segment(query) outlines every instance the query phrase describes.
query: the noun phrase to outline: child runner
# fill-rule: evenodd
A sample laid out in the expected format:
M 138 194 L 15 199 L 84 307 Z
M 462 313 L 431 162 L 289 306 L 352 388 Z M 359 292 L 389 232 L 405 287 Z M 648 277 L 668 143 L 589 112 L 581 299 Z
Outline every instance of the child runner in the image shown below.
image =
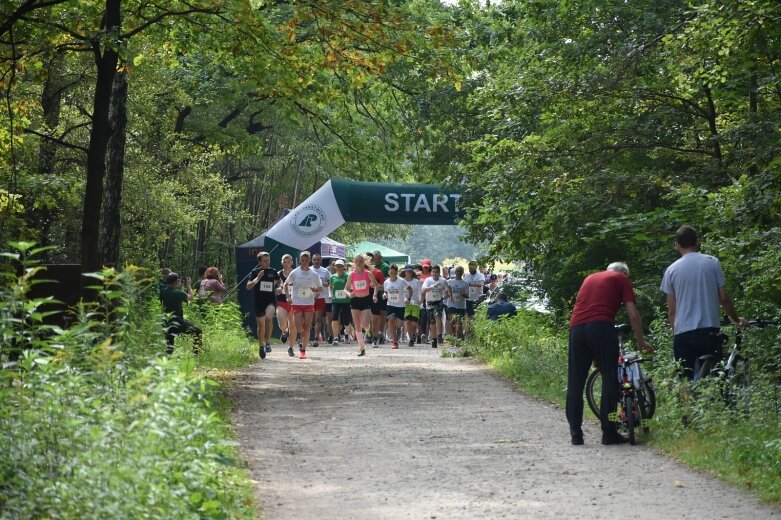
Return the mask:
M 277 308 L 277 321 L 281 332 L 280 341 L 283 345 L 288 341 L 289 336 L 293 336 L 288 349 L 288 356 L 294 357 L 293 345 L 295 340 L 295 334 L 290 335 L 290 331 L 295 330 L 295 324 L 290 305 L 287 301 L 287 297 L 283 285 L 289 275 L 292 271 L 293 257 L 289 254 L 284 254 L 281 260 L 283 268 L 278 273 L 281 283 L 277 288 L 277 300 L 276 304 Z
M 453 334 L 459 339 L 463 339 L 463 322 L 466 310 L 466 302 L 469 291 L 469 283 L 463 279 L 464 270 L 462 266 L 457 266 L 454 271 L 456 277 L 448 280 L 449 312 L 451 320 Z
M 397 277 L 398 271 L 398 265 L 392 264 L 389 268 L 389 278 L 385 280 L 383 296 L 387 303 L 386 312 L 387 323 L 391 331 L 392 349 L 399 349 L 399 343 L 398 339 L 399 332 L 398 327 L 400 323 L 403 323 L 405 311 L 405 304 L 408 298 L 412 296 L 412 291 L 407 282 Z
M 259 266 L 252 271 L 246 286 L 247 290 L 254 290 L 255 313 L 257 326 L 257 335 L 259 346 L 259 355 L 261 359 L 265 358 L 267 353 L 271 352 L 270 338 L 273 330 L 273 318 L 276 308 L 276 297 L 275 290 L 281 281 L 279 275 L 275 270 L 270 268 L 270 254 L 263 251 L 257 254 Z
M 404 314 L 404 318 L 409 340 L 408 347 L 414 347 L 416 339 L 419 333 L 417 329 L 421 314 L 421 290 L 422 286 L 421 282 L 417 279 L 413 265 L 407 264 L 404 269 L 404 279 L 411 291 L 407 296 Z
M 319 276 L 309 267 L 311 255 L 308 251 L 301 251 L 299 258 L 299 266 L 291 272 L 284 284 L 288 302 L 291 304 L 291 309 L 295 322 L 295 330 L 301 335 L 300 358 L 305 360 L 307 346 L 308 346 L 315 307 L 315 300 L 322 290 L 322 282 Z M 291 346 L 293 340 L 291 332 Z
M 350 299 L 345 290 L 348 277 L 345 268 L 344 260 L 338 259 L 335 263 L 336 274 L 331 276 L 329 285 L 332 301 L 332 319 L 331 323 L 333 340 L 332 345 L 337 347 L 342 326 L 348 327 L 350 323 Z M 349 336 L 345 330 L 345 342 L 349 344 Z
M 425 298 L 430 327 L 431 328 L 432 348 L 437 348 L 438 328 L 442 326 L 438 318 L 442 315 L 443 305 L 443 300 L 448 288 L 446 281 L 440 277 L 440 269 L 438 265 L 434 265 L 431 270 L 431 277 L 427 278 L 423 283 L 421 293 Z
M 346 284 L 348 295 L 351 299 L 350 304 L 351 312 L 357 338 L 359 345 L 359 356 L 365 356 L 365 342 L 364 331 L 369 330 L 371 326 L 370 322 L 371 318 L 371 310 L 372 298 L 376 299 L 376 295 L 372 296 L 369 291 L 378 285 L 374 277 L 370 271 L 365 268 L 365 261 L 363 255 L 358 254 L 354 258 L 354 269 L 348 276 Z

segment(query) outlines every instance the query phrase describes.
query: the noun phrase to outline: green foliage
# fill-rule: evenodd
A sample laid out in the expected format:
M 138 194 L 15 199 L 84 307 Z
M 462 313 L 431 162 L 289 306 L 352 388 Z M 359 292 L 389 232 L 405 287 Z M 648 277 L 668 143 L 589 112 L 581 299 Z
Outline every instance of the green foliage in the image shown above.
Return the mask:
M 16 243 L 17 253 L 5 253 L 20 269 L 5 270 L 0 292 L 0 447 L 5 456 L 0 459 L 0 518 L 253 518 L 250 484 L 243 470 L 230 430 L 212 403 L 220 400 L 218 385 L 195 372 L 192 354 L 179 354 L 170 359 L 156 356 L 165 349 L 159 303 L 149 304 L 150 287 L 137 268 L 128 268 L 120 272 L 108 269 L 92 274 L 98 296 L 93 304 L 81 304 L 73 324 L 65 330 L 46 324 L 41 305 L 52 300 L 31 300 L 25 295 L 40 278 L 36 255 L 42 252 L 29 243 Z M 243 337 L 235 309 L 215 310 L 212 321 L 206 324 L 210 359 L 219 359 L 220 337 Z M 243 359 L 229 354 L 236 367 Z

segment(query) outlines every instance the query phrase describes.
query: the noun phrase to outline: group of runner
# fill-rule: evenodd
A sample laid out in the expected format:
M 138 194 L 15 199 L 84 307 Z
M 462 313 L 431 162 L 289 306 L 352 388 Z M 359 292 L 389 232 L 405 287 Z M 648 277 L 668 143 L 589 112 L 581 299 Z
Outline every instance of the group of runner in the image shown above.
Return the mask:
M 302 251 L 299 256 L 299 265 L 293 269 L 293 257 L 287 254 L 282 257 L 282 270 L 270 268 L 270 254 L 262 251 L 257 256 L 259 264 L 250 274 L 246 289 L 254 292 L 260 358 L 265 358 L 270 351 L 274 316 L 281 331 L 280 342 L 288 345 L 288 355 L 295 356 L 294 345 L 298 345 L 299 357 L 304 360 L 311 340 L 315 348 L 324 340 L 335 347 L 341 342 L 357 341 L 360 357 L 365 355 L 367 341 L 376 347 L 390 339 L 392 349 L 398 349 L 400 342 L 406 341 L 410 348 L 419 343 L 430 343 L 433 349 L 442 344 L 445 332 L 462 339 L 467 330 L 469 318 L 474 315 L 474 307 L 486 291 L 487 276 L 479 270 L 476 261 L 469 262 L 467 273 L 462 266 L 454 267 L 452 275 L 425 258 L 417 265 L 406 264 L 402 267 L 386 263 L 379 251 L 355 255 L 350 266 L 342 259 L 331 260 L 328 267 L 323 267 L 321 254 Z

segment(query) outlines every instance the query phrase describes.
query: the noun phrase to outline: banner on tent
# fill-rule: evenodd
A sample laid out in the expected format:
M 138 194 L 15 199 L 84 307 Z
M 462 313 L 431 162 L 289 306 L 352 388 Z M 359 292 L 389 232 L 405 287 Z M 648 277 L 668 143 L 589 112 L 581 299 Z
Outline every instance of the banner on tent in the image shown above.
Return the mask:
M 454 191 L 443 190 L 437 186 L 416 184 L 387 184 L 338 180 L 330 180 L 289 214 L 275 224 L 265 235 L 270 238 L 298 249 L 305 249 L 346 222 L 366 222 L 404 224 L 442 225 L 455 224 L 462 215 L 457 205 L 461 195 Z

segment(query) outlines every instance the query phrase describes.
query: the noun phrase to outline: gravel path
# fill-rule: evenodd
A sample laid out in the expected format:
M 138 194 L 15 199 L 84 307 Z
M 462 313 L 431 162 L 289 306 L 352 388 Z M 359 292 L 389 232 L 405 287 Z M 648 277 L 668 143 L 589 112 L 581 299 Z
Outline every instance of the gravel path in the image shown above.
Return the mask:
M 689 469 L 642 446 L 601 446 L 596 424 L 585 424 L 586 445 L 571 447 L 563 411 L 525 395 L 472 359 L 440 358 L 440 351 L 420 346 L 410 349 L 367 348 L 367 357 L 357 358 L 355 346 L 309 348 L 309 360 L 290 359 L 281 348 L 240 374 L 232 395 L 236 408 L 234 414 L 241 445 L 256 484 L 256 495 L 266 520 L 429 519 L 567 518 L 590 519 L 620 518 L 645 519 L 781 519 L 781 511 L 712 478 Z

